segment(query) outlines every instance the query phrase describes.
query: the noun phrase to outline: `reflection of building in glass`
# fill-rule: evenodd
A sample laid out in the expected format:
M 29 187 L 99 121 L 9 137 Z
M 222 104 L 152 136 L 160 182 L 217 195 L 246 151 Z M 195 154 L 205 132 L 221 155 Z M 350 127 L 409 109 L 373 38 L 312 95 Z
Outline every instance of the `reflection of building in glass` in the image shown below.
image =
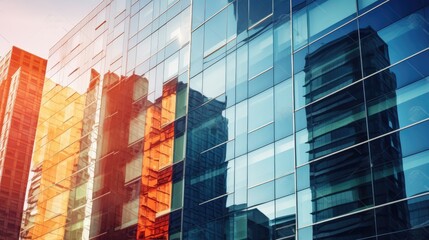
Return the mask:
M 220 145 L 228 140 L 228 130 L 227 119 L 222 115 L 227 103 L 214 99 L 193 111 L 189 116 L 188 124 L 187 155 L 186 173 L 189 177 L 185 182 L 185 193 L 184 218 L 189 220 L 185 223 L 191 226 L 200 226 L 204 227 L 207 224 L 215 224 L 219 226 L 219 231 L 203 231 L 203 228 L 191 231 L 187 237 L 191 239 L 218 239 L 223 237 L 228 226 L 227 220 L 221 219 L 213 223 L 213 220 L 229 213 L 227 201 L 227 196 L 216 199 L 214 198 L 228 193 L 227 188 L 228 160 L 226 156 L 226 144 Z M 207 100 L 207 97 L 197 91 L 190 89 L 189 96 L 189 106 L 197 106 Z
M 24 203 L 29 170 L 30 166 L 38 115 L 46 68 L 46 60 L 20 49 L 12 46 L 12 50 L 0 61 L 0 203 L 0 236 L 9 239 L 14 239 L 18 238 L 21 222 L 22 210 Z
M 34 151 L 33 166 L 34 175 L 29 187 L 27 215 L 21 230 L 21 236 L 30 239 L 48 238 L 61 239 L 137 239 L 169 238 L 173 231 L 180 232 L 180 221 L 177 209 L 182 208 L 184 146 L 185 142 L 185 121 L 188 81 L 190 1 L 134 1 L 131 8 L 128 1 L 118 0 L 105 0 L 97 7 L 51 49 L 47 76 L 50 80 L 45 87 L 41 112 L 44 124 L 40 125 L 38 144 Z
M 338 86 L 348 82 L 349 84 L 355 82 L 361 78 L 361 55 L 365 63 L 362 69 L 369 72 L 378 71 L 390 66 L 388 47 L 373 29 L 360 29 L 328 43 L 306 56 L 305 76 L 306 102 L 310 103 L 329 93 L 339 90 L 336 94 L 332 97 L 327 97 L 305 108 L 308 132 L 308 154 L 310 160 L 319 158 L 336 151 L 336 149 L 354 145 L 366 139 L 366 124 L 378 124 L 369 128 L 377 129 L 382 133 L 396 129 L 399 124 L 398 114 L 395 107 L 378 115 L 376 119 L 365 120 L 365 97 L 363 93 L 364 88 L 369 89 L 378 95 L 390 93 L 396 89 L 396 76 L 388 70 L 371 81 L 366 81 L 364 85 L 360 83 L 341 91 Z M 402 173 L 400 139 L 398 135 L 391 135 L 396 138 L 390 140 L 396 144 L 392 146 L 384 143 L 378 146 L 372 144 L 371 149 L 365 144 L 337 155 L 327 157 L 310 164 L 309 170 L 312 210 L 310 214 L 315 223 L 332 217 L 361 209 L 373 205 L 374 193 L 377 199 L 387 198 L 383 201 L 392 201 L 390 195 L 399 195 L 405 187 L 404 177 L 399 174 L 395 180 L 377 177 L 372 178 L 370 166 L 369 150 L 386 153 L 382 158 L 394 165 L 395 171 Z M 391 219 L 401 218 L 401 224 L 408 223 L 406 207 L 400 211 L 391 213 L 387 216 L 380 216 L 381 223 L 378 228 L 389 228 L 394 232 L 396 221 Z M 330 233 L 329 223 L 325 224 L 327 239 L 339 237 L 352 228 L 361 229 L 370 229 L 374 226 L 371 221 L 357 223 L 344 221 L 341 227 L 345 232 Z M 361 46 L 360 55 L 357 40 L 359 35 L 367 39 L 367 43 Z M 395 106 L 396 98 L 391 96 L 391 103 Z M 373 184 L 380 190 L 373 193 Z M 319 232 L 320 236 L 324 235 L 323 231 Z M 360 237 L 358 232 L 355 237 L 350 238 Z M 326 189 L 327 184 L 331 189 Z
M 26 217 L 22 225 L 21 236 L 24 239 L 53 238 L 64 235 L 65 229 L 64 227 L 68 219 L 67 208 L 71 192 L 72 183 L 70 177 L 79 158 L 80 143 L 79 140 L 81 136 L 84 102 L 85 96 L 78 93 L 72 89 L 67 87 L 63 87 L 47 79 L 45 83 L 39 117 L 32 160 L 32 171 L 34 175 L 30 181 L 29 191 L 27 199 L 28 207 L 26 210 Z M 47 93 L 56 92 L 54 96 Z M 56 227 L 52 232 L 52 226 Z

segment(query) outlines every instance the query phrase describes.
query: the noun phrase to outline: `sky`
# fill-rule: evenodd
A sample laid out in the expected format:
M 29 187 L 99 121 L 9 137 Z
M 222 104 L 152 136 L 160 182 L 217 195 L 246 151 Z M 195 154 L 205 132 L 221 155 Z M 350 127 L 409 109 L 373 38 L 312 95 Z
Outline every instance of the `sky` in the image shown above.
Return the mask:
M 39 56 L 43 58 L 48 58 L 49 50 L 53 46 L 69 31 L 82 19 L 103 0 L 0 0 L 0 56 L 4 56 L 10 50 L 13 45 Z

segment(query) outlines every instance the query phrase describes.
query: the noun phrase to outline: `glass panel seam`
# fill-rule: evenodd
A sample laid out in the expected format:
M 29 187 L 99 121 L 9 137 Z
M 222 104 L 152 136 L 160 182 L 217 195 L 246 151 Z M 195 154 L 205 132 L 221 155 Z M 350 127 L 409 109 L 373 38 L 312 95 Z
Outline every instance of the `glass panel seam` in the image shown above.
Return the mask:
M 429 122 L 429 118 L 427 118 L 411 124 L 387 133 L 381 135 L 368 140 L 366 140 L 356 144 L 337 151 L 318 158 L 312 160 L 298 166 L 295 167 L 298 168 L 299 168 L 312 163 L 322 160 L 326 158 L 353 148 L 365 144 L 369 143 L 373 141 L 381 138 L 394 133 L 410 128 L 416 125 L 420 124 L 424 122 Z
M 348 85 L 341 88 L 322 97 L 308 104 L 297 109 L 295 109 L 295 113 L 296 112 L 307 107 L 325 99 L 345 89 L 361 82 L 382 72 L 397 65 L 414 57 L 424 52 L 429 50 L 429 46 L 428 48 L 423 49 L 403 59 L 380 70 L 362 78 Z

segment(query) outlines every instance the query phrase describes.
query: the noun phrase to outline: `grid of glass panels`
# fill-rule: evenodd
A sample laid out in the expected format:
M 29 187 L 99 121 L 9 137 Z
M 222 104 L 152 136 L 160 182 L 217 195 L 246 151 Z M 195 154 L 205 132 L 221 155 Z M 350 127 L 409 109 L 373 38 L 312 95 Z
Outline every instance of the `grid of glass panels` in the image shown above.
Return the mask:
M 422 239 L 429 237 L 427 206 L 427 160 L 424 156 L 429 123 L 428 74 L 425 64 L 429 58 L 428 1 L 327 0 L 307 1 L 303 0 L 281 1 L 232 0 L 228 1 L 193 0 L 189 96 L 182 237 L 188 239 L 373 239 L 411 238 Z

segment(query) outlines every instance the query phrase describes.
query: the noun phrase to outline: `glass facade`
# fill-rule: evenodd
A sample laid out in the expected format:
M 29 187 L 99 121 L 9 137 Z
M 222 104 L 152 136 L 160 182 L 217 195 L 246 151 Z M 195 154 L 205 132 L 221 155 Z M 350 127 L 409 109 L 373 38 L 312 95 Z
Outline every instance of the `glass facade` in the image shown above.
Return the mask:
M 34 140 L 39 113 L 40 103 L 44 81 L 47 61 L 21 49 L 13 46 L 11 50 L 4 58 L 0 59 L 0 239 L 18 239 L 25 199 L 28 176 L 31 162 Z
M 369 239 L 429 239 L 429 69 L 425 66 L 429 59 L 429 0 L 105 0 L 51 49 L 38 122 L 27 201 L 21 232 L 22 239 Z

